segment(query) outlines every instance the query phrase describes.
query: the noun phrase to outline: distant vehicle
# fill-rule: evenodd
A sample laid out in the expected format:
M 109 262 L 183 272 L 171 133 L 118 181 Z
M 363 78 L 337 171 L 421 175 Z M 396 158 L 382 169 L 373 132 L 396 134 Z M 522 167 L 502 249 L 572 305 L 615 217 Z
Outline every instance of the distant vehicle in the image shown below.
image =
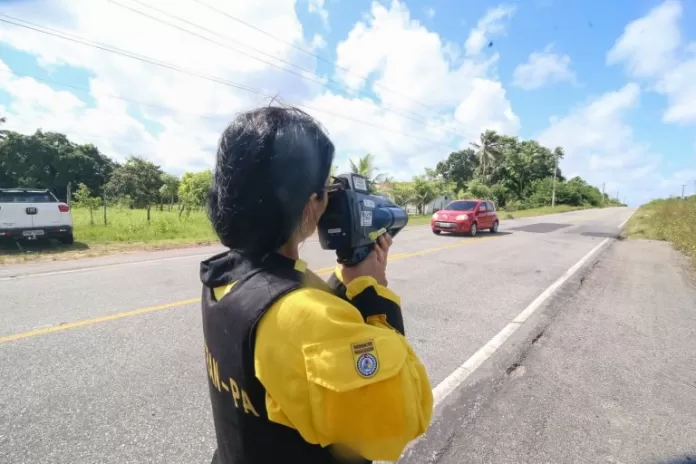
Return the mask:
M 74 243 L 73 226 L 73 219 L 68 205 L 59 201 L 49 190 L 42 189 L 0 188 L 0 238 L 9 238 L 19 240 L 56 239 L 65 244 L 70 244 Z
M 488 230 L 492 233 L 498 232 L 499 221 L 494 203 L 487 200 L 466 199 L 468 200 L 456 200 L 449 203 L 444 209 L 434 213 L 431 219 L 431 228 L 433 232 L 438 235 L 442 232 L 461 233 L 466 233 L 473 237 L 481 230 Z

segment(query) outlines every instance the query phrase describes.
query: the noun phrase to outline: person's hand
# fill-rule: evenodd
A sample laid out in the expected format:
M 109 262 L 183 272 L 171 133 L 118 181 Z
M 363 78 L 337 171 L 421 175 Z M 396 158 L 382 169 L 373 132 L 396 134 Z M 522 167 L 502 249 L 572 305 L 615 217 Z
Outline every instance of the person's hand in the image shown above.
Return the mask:
M 344 285 L 348 285 L 353 279 L 363 276 L 369 276 L 374 278 L 380 285 L 387 286 L 386 271 L 389 250 L 392 243 L 392 238 L 387 232 L 378 238 L 373 249 L 366 259 L 354 266 L 341 266 L 341 270 L 343 278 Z

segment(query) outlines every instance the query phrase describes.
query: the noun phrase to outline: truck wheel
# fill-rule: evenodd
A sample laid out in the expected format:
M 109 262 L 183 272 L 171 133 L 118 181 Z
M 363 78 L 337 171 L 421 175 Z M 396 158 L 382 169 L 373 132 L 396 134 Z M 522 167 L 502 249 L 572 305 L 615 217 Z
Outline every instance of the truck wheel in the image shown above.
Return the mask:
M 67 245 L 72 245 L 74 242 L 74 236 L 72 233 L 68 235 L 60 238 L 60 242 Z

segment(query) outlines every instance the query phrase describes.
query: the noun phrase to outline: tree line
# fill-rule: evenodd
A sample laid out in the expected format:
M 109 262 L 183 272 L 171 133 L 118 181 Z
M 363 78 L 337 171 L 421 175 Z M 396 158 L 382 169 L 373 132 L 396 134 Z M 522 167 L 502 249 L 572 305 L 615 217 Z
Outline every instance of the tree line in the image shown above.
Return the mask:
M 48 188 L 64 202 L 71 197 L 77 204 L 87 208 L 92 212 L 106 204 L 147 209 L 149 219 L 151 207 L 178 208 L 179 214 L 203 206 L 212 178 L 212 171 L 188 172 L 179 177 L 163 171 L 161 167 L 139 156 L 131 156 L 121 163 L 106 157 L 94 144 L 80 144 L 70 141 L 64 134 L 39 130 L 32 134 L 23 134 L 6 130 L 0 132 L 0 187 Z M 537 143 L 486 131 L 472 147 L 451 153 L 434 167 L 408 181 L 396 181 L 385 173 L 380 173 L 371 154 L 350 161 L 351 171 L 364 175 L 371 180 L 374 191 L 389 197 L 400 206 L 413 205 L 421 214 L 429 203 L 442 196 L 491 199 L 500 207 L 510 210 L 550 205 L 555 191 L 555 204 L 600 206 L 619 203 L 578 177 L 566 181 L 557 163 L 564 155 L 561 147 L 551 150 Z
M 563 147 L 548 148 L 533 140 L 525 140 L 500 134 L 488 129 L 467 148 L 451 153 L 433 168 L 427 168 L 423 174 L 415 176 L 411 181 L 398 182 L 379 172 L 374 163 L 374 157 L 368 154 L 355 162 L 351 161 L 351 168 L 373 180 L 376 192 L 381 192 L 400 205 L 412 204 L 419 213 L 423 213 L 427 205 L 440 197 L 485 199 L 494 201 L 498 207 L 509 211 L 555 205 L 588 206 L 598 207 L 602 206 L 621 205 L 619 200 L 611 197 L 580 177 L 566 179 L 558 165 L 564 157 Z

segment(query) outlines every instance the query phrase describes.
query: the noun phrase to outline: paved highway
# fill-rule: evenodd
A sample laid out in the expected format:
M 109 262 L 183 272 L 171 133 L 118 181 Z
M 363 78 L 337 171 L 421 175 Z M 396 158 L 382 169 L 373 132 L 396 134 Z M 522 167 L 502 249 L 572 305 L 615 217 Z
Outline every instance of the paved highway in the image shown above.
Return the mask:
M 208 463 L 215 444 L 207 392 L 200 322 L 198 262 L 220 248 L 213 247 L 86 259 L 68 262 L 0 266 L 0 463 Z M 426 226 L 409 227 L 396 237 L 388 270 L 390 286 L 402 296 L 408 336 L 427 366 L 438 402 L 438 417 L 428 438 L 415 444 L 403 460 L 411 462 L 420 453 L 437 454 L 438 433 L 457 421 L 445 405 L 462 404 L 490 394 L 484 381 L 471 388 L 470 383 L 506 372 L 527 344 L 523 341 L 549 322 L 546 307 L 555 307 L 574 281 L 589 272 L 595 259 L 609 246 L 633 210 L 625 207 L 577 212 L 502 222 L 499 235 L 484 233 L 475 238 L 433 235 Z M 309 240 L 301 251 L 311 268 L 327 276 L 335 257 Z

